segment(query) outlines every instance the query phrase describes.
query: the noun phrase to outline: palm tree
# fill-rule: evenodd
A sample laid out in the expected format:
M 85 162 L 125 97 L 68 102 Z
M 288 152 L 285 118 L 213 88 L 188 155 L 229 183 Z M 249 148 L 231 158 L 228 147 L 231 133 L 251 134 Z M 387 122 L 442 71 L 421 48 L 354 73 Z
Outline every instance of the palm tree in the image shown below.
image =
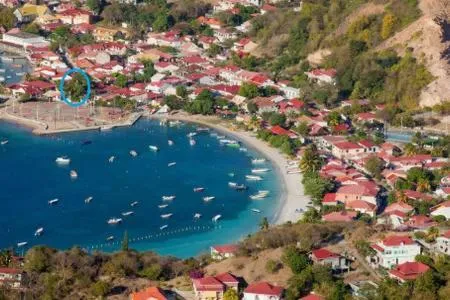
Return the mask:
M 304 173 L 314 172 L 318 171 L 321 165 L 321 160 L 316 148 L 314 145 L 310 145 L 312 146 L 307 147 L 304 152 L 299 166 L 301 171 Z
M 410 156 L 412 156 L 418 153 L 418 150 L 416 146 L 411 143 L 409 143 L 405 145 L 404 149 L 405 155 Z
M 425 178 L 420 178 L 417 183 L 417 191 L 422 192 L 426 192 L 430 191 L 431 187 L 429 180 L 428 180 Z
M 407 197 L 402 190 L 400 190 L 396 192 L 396 198 L 398 202 L 402 202 L 406 203 L 407 199 L 408 199 Z

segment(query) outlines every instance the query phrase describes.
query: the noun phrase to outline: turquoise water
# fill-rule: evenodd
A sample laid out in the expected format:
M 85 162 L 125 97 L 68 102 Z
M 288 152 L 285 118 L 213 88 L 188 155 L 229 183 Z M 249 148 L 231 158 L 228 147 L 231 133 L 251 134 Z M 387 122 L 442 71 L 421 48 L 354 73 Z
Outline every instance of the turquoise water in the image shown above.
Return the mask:
M 27 129 L 8 123 L 0 122 L 0 140 L 8 139 L 10 143 L 0 146 L 0 182 L 2 189 L 0 196 L 0 248 L 12 246 L 19 242 L 29 242 L 26 247 L 43 244 L 63 249 L 76 245 L 92 250 L 112 251 L 117 250 L 125 230 L 130 238 L 130 247 L 139 250 L 152 250 L 159 253 L 185 257 L 192 256 L 208 250 L 210 245 L 236 241 L 257 230 L 259 222 L 263 216 L 273 218 L 279 204 L 281 186 L 270 162 L 264 165 L 272 170 L 263 175 L 264 181 L 246 182 L 245 177 L 252 169 L 251 158 L 262 156 L 250 149 L 246 152 L 220 145 L 219 140 L 208 132 L 200 133 L 195 137 L 197 143 L 192 147 L 186 135 L 196 129 L 196 125 L 184 124 L 178 127 L 160 126 L 158 121 L 142 119 L 132 127 L 120 128 L 105 132 L 96 131 L 64 134 L 44 137 L 34 136 Z M 263 189 L 272 191 L 265 200 L 250 200 L 249 195 Z M 239 192 L 227 187 L 230 180 L 250 186 L 248 191 Z M 167 208 L 159 209 L 162 195 L 177 195 Z M 56 157 L 68 155 L 71 159 L 70 166 L 58 166 L 55 162 Z M 120 225 L 108 225 L 107 220 L 113 217 L 124 218 Z M 44 234 L 38 238 L 33 235 L 38 227 L 44 227 Z M 79 177 L 73 181 L 68 174 L 73 169 L 77 171 Z M 206 191 L 202 193 L 194 193 L 193 188 L 198 186 L 205 187 Z M 155 153 L 149 150 L 148 145 L 157 145 L 161 150 Z M 202 200 L 202 196 L 216 196 L 214 200 L 206 203 Z M 49 206 L 48 200 L 59 198 L 58 205 Z M 215 224 L 211 218 L 220 213 L 223 217 Z M 134 210 L 134 215 L 124 217 L 120 213 Z M 196 213 L 202 214 L 202 219 L 195 221 L 192 216 Z M 162 219 L 159 215 L 173 213 L 169 219 Z M 113 154 L 117 158 L 112 164 L 107 161 Z M 140 155 L 133 157 L 128 153 L 133 149 Z M 90 204 L 86 204 L 84 200 L 90 196 L 94 197 Z M 105 242 L 108 236 L 115 236 L 114 242 Z M 168 168 L 168 162 L 177 162 L 175 166 Z M 168 139 L 175 141 L 173 146 L 168 146 Z M 261 210 L 260 214 L 253 212 L 252 207 Z M 162 225 L 169 225 L 165 230 L 159 230 Z M 133 201 L 139 201 L 138 205 L 131 207 Z M 229 176 L 230 171 L 236 174 L 234 178 Z M 83 145 L 88 140 L 93 143 Z
M 25 74 L 30 71 L 30 67 L 29 63 L 26 58 L 13 60 L 8 60 L 7 55 L 0 55 L 0 77 L 3 77 L 5 81 L 3 82 L 6 84 L 10 84 L 19 82 L 23 78 Z

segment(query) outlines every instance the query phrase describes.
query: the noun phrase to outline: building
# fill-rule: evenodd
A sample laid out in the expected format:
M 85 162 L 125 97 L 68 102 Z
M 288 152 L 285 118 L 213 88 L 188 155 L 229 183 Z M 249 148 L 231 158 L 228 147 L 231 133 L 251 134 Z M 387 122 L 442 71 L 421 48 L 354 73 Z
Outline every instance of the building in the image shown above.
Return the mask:
M 332 154 L 337 158 L 341 159 L 345 159 L 354 158 L 354 157 L 359 155 L 364 152 L 364 150 L 363 146 L 359 145 L 359 144 L 347 141 L 341 141 L 343 142 L 334 143 L 332 146 Z
M 389 272 L 389 277 L 397 280 L 403 283 L 404 282 L 417 279 L 418 277 L 426 272 L 430 269 L 429 266 L 426 265 L 420 262 L 406 262 L 397 266 L 391 270 Z
M 261 282 L 257 283 L 250 284 L 244 291 L 242 300 L 281 300 L 283 297 L 284 288 L 272 285 L 266 282 Z
M 437 216 L 441 215 L 445 217 L 448 221 L 450 218 L 450 200 L 441 203 L 431 208 L 431 216 Z
M 39 17 L 41 17 L 49 13 L 48 7 L 45 5 L 36 5 L 28 3 L 26 3 L 21 7 L 15 10 L 14 14 L 19 22 L 24 23 L 30 22 L 35 19 Z
M 438 237 L 436 238 L 436 242 L 433 247 L 433 248 L 435 251 L 449 255 L 450 255 L 450 230 L 447 231 Z
M 201 278 L 196 279 L 192 279 L 194 292 L 196 299 L 201 300 L 219 300 L 223 299 L 223 295 L 226 290 L 231 288 L 238 291 L 239 286 L 239 282 L 235 276 L 230 273 L 225 273 L 215 276 L 208 276 Z
M 238 246 L 236 245 L 228 244 L 226 245 L 219 245 L 211 246 L 210 250 L 211 256 L 213 259 L 217 260 L 221 260 L 235 256 L 237 251 L 238 251 Z
M 324 221 L 331 222 L 350 222 L 356 219 L 357 215 L 357 212 L 355 211 L 340 211 L 336 212 L 332 212 L 328 214 L 322 216 L 322 220 Z
M 320 248 L 322 249 L 317 249 L 312 251 L 310 257 L 313 262 L 317 264 L 325 265 L 329 265 L 333 271 L 339 271 L 337 272 L 345 271 L 349 269 L 349 266 L 346 258 L 338 254 L 332 252 L 324 248 Z
M 22 284 L 24 277 L 24 275 L 22 271 L 18 269 L 14 268 L 0 268 L 0 285 L 4 285 L 8 286 L 12 288 L 20 288 Z
M 2 41 L 6 43 L 10 43 L 25 48 L 29 46 L 36 46 L 44 44 L 48 44 L 48 43 L 43 37 L 33 34 L 20 31 L 20 29 L 16 28 L 15 28 L 3 34 Z
M 335 69 L 316 69 L 309 72 L 305 72 L 309 79 L 316 82 L 320 84 L 335 84 L 335 78 L 337 73 Z
M 92 15 L 90 12 L 80 9 L 75 9 L 77 8 L 73 9 L 70 9 L 63 11 L 56 15 L 61 22 L 65 24 L 75 25 L 82 24 L 90 24 Z
M 130 300 L 168 300 L 168 299 L 165 295 L 164 291 L 157 287 L 150 287 L 146 289 L 141 291 L 135 292 L 130 294 Z
M 339 188 L 336 192 L 336 200 L 345 204 L 355 201 L 361 200 L 377 206 L 377 197 L 378 191 L 370 189 L 365 186 L 361 184 L 350 184 L 348 185 L 344 185 Z
M 369 261 L 372 265 L 377 266 L 381 266 L 389 269 L 396 265 L 401 264 L 407 262 L 412 262 L 415 260 L 415 256 L 421 253 L 421 247 L 414 241 L 408 236 L 402 236 L 394 235 L 385 238 L 385 239 L 376 243 L 370 246 L 375 250 L 375 255 L 370 257 Z

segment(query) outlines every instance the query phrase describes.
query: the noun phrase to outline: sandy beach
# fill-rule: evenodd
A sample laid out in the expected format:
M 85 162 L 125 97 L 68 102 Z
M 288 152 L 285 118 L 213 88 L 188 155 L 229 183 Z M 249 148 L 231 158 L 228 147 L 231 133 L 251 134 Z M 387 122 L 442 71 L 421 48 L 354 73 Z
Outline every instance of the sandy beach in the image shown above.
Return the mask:
M 152 116 L 154 118 L 164 118 L 170 120 L 177 120 L 185 122 L 191 122 L 196 123 L 210 127 L 214 129 L 225 133 L 236 138 L 251 147 L 262 153 L 266 158 L 271 160 L 276 168 L 281 178 L 282 192 L 282 197 L 280 200 L 280 204 L 271 222 L 274 224 L 282 224 L 289 221 L 294 222 L 298 221 L 301 217 L 301 213 L 295 211 L 298 209 L 306 210 L 307 203 L 311 200 L 304 193 L 303 185 L 301 183 L 302 177 L 302 173 L 294 174 L 287 174 L 286 167 L 288 159 L 281 153 L 277 149 L 270 146 L 265 142 L 256 138 L 253 133 L 245 131 L 238 131 L 229 129 L 226 122 L 221 121 L 215 117 L 196 116 L 188 115 L 183 113 L 179 113 L 174 115 Z

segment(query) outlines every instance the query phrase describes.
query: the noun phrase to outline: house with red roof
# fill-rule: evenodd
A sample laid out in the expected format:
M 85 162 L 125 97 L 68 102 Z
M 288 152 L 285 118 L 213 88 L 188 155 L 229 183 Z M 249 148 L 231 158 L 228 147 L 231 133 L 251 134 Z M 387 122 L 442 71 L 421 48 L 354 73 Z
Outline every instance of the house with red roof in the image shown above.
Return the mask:
M 364 152 L 364 147 L 356 143 L 348 141 L 339 141 L 341 142 L 333 143 L 332 146 L 331 151 L 333 156 L 340 159 L 347 159 L 355 157 Z
M 411 217 L 410 217 L 406 224 L 409 228 L 417 230 L 424 230 L 437 225 L 438 223 L 434 221 L 429 217 L 424 215 L 415 215 Z
M 340 211 L 336 212 L 332 212 L 328 214 L 322 216 L 322 220 L 324 221 L 331 222 L 349 222 L 355 220 L 357 216 L 357 212 L 355 211 Z
M 319 295 L 313 293 L 313 292 L 308 295 L 301 298 L 298 300 L 325 300 L 325 298 Z
M 450 255 L 450 230 L 447 230 L 447 231 L 443 233 L 438 237 L 436 239 L 436 243 L 434 244 L 432 249 L 435 251 L 445 254 Z
M 409 199 L 417 201 L 429 201 L 433 200 L 433 197 L 424 193 L 412 190 L 403 190 L 404 195 Z
M 249 284 L 243 293 L 243 300 L 281 300 L 283 296 L 284 288 L 277 286 L 271 284 L 267 282 L 260 282 L 256 283 Z
M 431 208 L 431 216 L 437 216 L 441 215 L 445 217 L 448 221 L 450 218 L 450 200 L 441 203 Z
M 378 199 L 377 197 L 378 193 L 378 189 L 368 186 L 364 185 L 363 181 L 361 181 L 356 184 L 342 185 L 336 192 L 336 200 L 345 204 L 353 201 L 362 200 L 371 204 L 376 205 L 378 204 Z
M 293 139 L 298 137 L 297 134 L 289 130 L 285 129 L 278 125 L 277 125 L 270 127 L 270 132 L 275 135 L 281 135 L 286 136 Z
M 23 282 L 24 278 L 24 274 L 22 270 L 15 268 L 1 267 L 0 270 L 0 286 L 8 286 L 15 289 L 20 288 Z
M 238 279 L 230 273 L 223 273 L 216 276 L 206 276 L 202 278 L 192 279 L 195 298 L 199 300 L 219 300 L 223 299 L 224 292 L 228 289 L 233 289 L 238 291 L 239 283 Z
M 407 262 L 400 264 L 395 267 L 391 270 L 389 272 L 389 277 L 397 280 L 402 283 L 403 283 L 410 280 L 414 280 L 425 273 L 430 269 L 429 266 L 426 265 L 420 262 Z
M 145 289 L 140 291 L 134 292 L 130 294 L 130 300 L 165 300 L 169 299 L 167 298 L 164 291 L 158 287 L 149 287 Z
M 335 84 L 335 80 L 337 72 L 335 69 L 314 69 L 309 72 L 305 72 L 305 73 L 311 81 L 314 81 L 320 84 Z
M 210 247 L 210 251 L 211 257 L 215 260 L 221 260 L 235 256 L 238 250 L 238 245 L 232 244 L 227 244 L 225 245 L 215 245 Z
M 354 210 L 361 213 L 362 214 L 366 214 L 372 217 L 374 217 L 376 213 L 377 207 L 376 205 L 362 200 L 354 200 L 356 201 L 347 202 L 345 206 L 345 208 L 350 210 Z
M 322 201 L 322 205 L 332 206 L 336 206 L 338 203 L 338 201 L 336 199 L 336 193 L 326 193 L 323 198 Z
M 380 241 L 376 243 L 371 245 L 371 249 L 375 250 L 375 254 L 367 259 L 374 267 L 381 266 L 389 269 L 393 266 L 407 262 L 414 262 L 416 255 L 421 254 L 421 249 L 420 245 L 415 242 L 408 236 L 395 235 L 391 235 Z
M 360 122 L 367 122 L 371 123 L 377 120 L 376 114 L 371 112 L 363 112 L 356 115 L 356 119 Z
M 345 271 L 349 269 L 349 265 L 347 259 L 339 254 L 330 251 L 325 248 L 320 248 L 322 249 L 318 249 L 312 250 L 312 251 L 310 255 L 311 260 L 316 264 L 326 265 L 330 266 L 333 271 L 342 272 L 340 271 Z
M 92 15 L 90 12 L 81 9 L 75 8 L 71 9 L 69 9 L 59 12 L 56 16 L 62 23 L 71 25 L 74 24 L 90 24 Z
M 404 202 L 396 202 L 389 205 L 385 208 L 384 212 L 387 213 L 394 211 L 400 211 L 407 214 L 413 211 L 414 209 L 414 207 L 413 207 L 408 204 Z

